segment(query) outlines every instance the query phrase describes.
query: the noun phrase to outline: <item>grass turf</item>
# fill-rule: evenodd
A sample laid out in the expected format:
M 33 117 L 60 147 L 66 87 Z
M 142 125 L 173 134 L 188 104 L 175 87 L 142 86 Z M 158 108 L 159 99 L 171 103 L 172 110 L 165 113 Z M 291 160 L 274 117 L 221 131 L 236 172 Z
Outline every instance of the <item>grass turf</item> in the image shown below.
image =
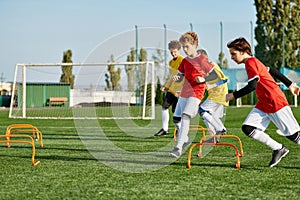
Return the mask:
M 241 124 L 251 108 L 239 108 L 231 107 L 227 109 L 226 126 L 230 132 L 240 137 L 243 143 L 244 155 L 241 159 L 241 169 L 236 169 L 234 155 L 232 149 L 227 147 L 217 147 L 202 159 L 192 157 L 192 169 L 186 169 L 187 159 L 187 151 L 180 158 L 158 170 L 139 173 L 133 173 L 117 170 L 100 162 L 90 154 L 77 133 L 73 120 L 38 120 L 8 119 L 8 110 L 0 110 L 0 127 L 3 135 L 7 126 L 14 123 L 29 123 L 39 128 L 43 134 L 44 148 L 40 149 L 38 143 L 36 147 L 36 155 L 35 160 L 41 160 L 41 166 L 31 167 L 31 150 L 30 146 L 14 144 L 8 150 L 2 142 L 0 149 L 0 172 L 1 176 L 0 199 L 136 199 L 198 199 L 202 198 L 209 199 L 298 199 L 300 192 L 299 186 L 300 182 L 299 176 L 300 168 L 299 154 L 300 148 L 289 140 L 275 133 L 276 128 L 271 124 L 267 132 L 275 139 L 283 143 L 290 149 L 290 153 L 274 168 L 268 167 L 272 152 L 269 148 L 245 136 L 240 129 Z M 147 152 L 160 147 L 170 142 L 172 136 L 142 138 L 129 136 L 119 129 L 115 121 L 111 120 L 99 121 L 107 137 L 117 146 L 132 152 Z M 294 115 L 299 121 L 300 117 L 300 108 L 293 108 Z M 151 135 L 160 128 L 160 119 L 156 119 L 158 125 Z M 134 123 L 144 126 L 148 122 L 136 121 Z M 198 141 L 197 136 L 194 142 Z

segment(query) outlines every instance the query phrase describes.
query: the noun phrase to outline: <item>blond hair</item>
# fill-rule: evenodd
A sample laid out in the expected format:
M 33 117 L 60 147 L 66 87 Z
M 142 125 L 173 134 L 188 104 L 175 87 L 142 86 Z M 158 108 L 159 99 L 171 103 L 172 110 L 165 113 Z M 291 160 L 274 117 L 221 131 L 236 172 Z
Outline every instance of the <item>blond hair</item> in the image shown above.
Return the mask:
M 182 35 L 181 36 L 179 40 L 181 44 L 183 44 L 187 42 L 193 45 L 199 46 L 198 45 L 198 37 L 196 33 L 194 32 L 189 31 Z

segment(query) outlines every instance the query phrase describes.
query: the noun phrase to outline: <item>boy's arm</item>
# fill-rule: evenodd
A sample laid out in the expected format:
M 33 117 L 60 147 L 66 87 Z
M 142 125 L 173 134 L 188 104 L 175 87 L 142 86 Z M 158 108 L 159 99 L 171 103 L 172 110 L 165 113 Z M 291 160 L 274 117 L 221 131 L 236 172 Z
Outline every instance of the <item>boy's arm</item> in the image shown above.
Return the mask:
M 181 82 L 183 80 L 184 76 L 182 73 L 178 72 L 178 74 L 172 77 L 172 80 L 176 82 Z
M 244 87 L 237 91 L 233 92 L 233 95 L 235 99 L 239 98 L 250 93 L 255 90 L 257 85 L 258 79 L 259 78 L 256 78 L 248 82 L 248 84 Z
M 288 87 L 292 94 L 295 95 L 299 95 L 300 88 L 294 83 L 285 76 L 279 72 L 280 71 L 275 68 L 271 67 L 269 67 L 269 72 L 272 76 L 276 78 L 280 81 L 287 87 Z
M 209 81 L 215 80 L 215 79 L 219 78 L 217 72 L 213 69 L 208 75 L 204 77 L 199 77 L 201 76 L 196 77 L 196 82 L 199 83 L 203 83 Z
M 269 73 L 274 77 L 281 81 L 286 87 L 289 87 L 292 83 L 292 81 L 291 81 L 285 76 L 279 72 L 276 68 L 270 67 L 269 68 Z
M 227 102 L 233 99 L 236 99 L 250 93 L 251 92 L 255 90 L 257 85 L 258 79 L 259 78 L 256 78 L 254 79 L 250 81 L 249 81 L 247 85 L 241 89 L 232 93 L 230 93 L 226 94 L 226 102 Z

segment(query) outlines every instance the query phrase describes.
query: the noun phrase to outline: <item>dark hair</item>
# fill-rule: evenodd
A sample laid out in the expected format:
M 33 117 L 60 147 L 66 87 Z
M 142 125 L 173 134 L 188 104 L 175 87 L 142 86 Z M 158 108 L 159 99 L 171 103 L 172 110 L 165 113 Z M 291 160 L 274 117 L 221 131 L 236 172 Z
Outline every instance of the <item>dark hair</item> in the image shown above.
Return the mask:
M 192 45 L 196 44 L 197 47 L 198 45 L 198 37 L 196 33 L 194 32 L 189 31 L 182 35 L 181 36 L 179 40 L 181 44 L 187 42 L 191 43 Z
M 173 40 L 169 42 L 168 47 L 169 51 L 171 49 L 176 49 L 180 50 L 181 46 L 180 42 L 176 40 Z
M 198 48 L 197 53 L 206 57 L 208 57 L 208 55 L 206 51 L 207 50 L 202 49 L 199 49 Z
M 251 46 L 247 40 L 245 38 L 241 37 L 239 38 L 238 38 L 228 43 L 227 42 L 227 47 L 230 48 L 231 48 L 237 51 L 245 52 L 250 55 L 252 56 L 252 53 Z

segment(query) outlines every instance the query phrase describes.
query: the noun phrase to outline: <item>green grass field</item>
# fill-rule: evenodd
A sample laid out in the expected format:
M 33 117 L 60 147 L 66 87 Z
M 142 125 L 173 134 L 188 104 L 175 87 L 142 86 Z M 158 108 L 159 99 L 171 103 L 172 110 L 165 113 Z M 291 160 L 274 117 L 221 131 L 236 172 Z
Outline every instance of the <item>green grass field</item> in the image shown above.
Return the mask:
M 135 154 L 145 155 L 145 160 L 139 161 L 131 160 L 124 156 L 121 160 L 111 147 L 102 146 L 100 150 L 87 145 L 99 140 L 99 147 L 104 136 L 94 136 L 95 128 L 86 127 L 86 134 L 78 134 L 78 124 L 72 120 L 40 120 L 8 119 L 8 110 L 0 110 L 0 127 L 3 135 L 7 126 L 14 123 L 30 123 L 42 131 L 44 148 L 40 149 L 36 142 L 36 155 L 35 160 L 42 163 L 36 167 L 31 166 L 31 147 L 27 145 L 12 144 L 12 148 L 5 148 L 5 143 L 0 143 L 0 172 L 1 176 L 0 199 L 203 199 L 299 199 L 300 191 L 300 162 L 299 158 L 300 148 L 289 140 L 275 133 L 276 128 L 271 124 L 267 132 L 275 139 L 283 143 L 290 149 L 290 153 L 275 168 L 269 168 L 268 164 L 271 158 L 272 152 L 269 148 L 245 136 L 240 129 L 241 125 L 251 108 L 238 108 L 232 107 L 228 108 L 225 125 L 231 133 L 240 137 L 243 144 L 244 155 L 241 159 L 241 169 L 235 169 L 235 157 L 232 148 L 226 147 L 217 147 L 213 149 L 203 158 L 196 158 L 197 151 L 192 158 L 192 168 L 187 170 L 187 151 L 182 155 L 179 160 L 170 160 L 167 152 L 173 148 L 172 135 L 158 138 L 151 136 L 161 128 L 160 115 L 160 110 L 158 106 L 156 120 L 151 122 L 143 121 L 126 121 L 121 122 L 128 125 L 128 130 L 132 130 L 129 135 L 120 126 L 119 121 L 107 120 L 100 120 L 99 124 L 105 136 L 114 146 Z M 162 148 L 157 161 L 147 153 L 154 151 L 159 152 Z M 300 108 L 293 108 L 294 116 L 300 121 Z M 105 155 L 105 158 L 95 158 L 94 155 Z M 195 136 L 194 143 L 199 140 L 199 134 Z M 118 166 L 125 166 L 126 170 L 119 170 Z

